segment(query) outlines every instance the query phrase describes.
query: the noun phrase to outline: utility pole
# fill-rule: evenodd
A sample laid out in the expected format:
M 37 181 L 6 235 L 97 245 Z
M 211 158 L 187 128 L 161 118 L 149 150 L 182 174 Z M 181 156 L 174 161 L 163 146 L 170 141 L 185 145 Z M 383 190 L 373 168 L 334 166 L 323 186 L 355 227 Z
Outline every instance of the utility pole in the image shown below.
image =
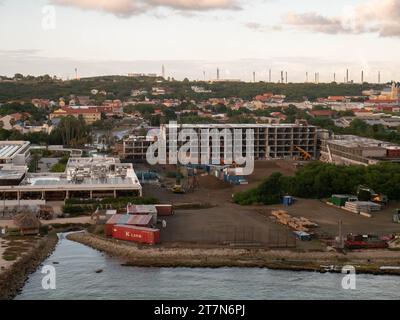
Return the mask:
M 339 220 L 338 226 L 339 228 L 338 243 L 338 247 L 341 249 L 345 248 L 344 247 L 343 229 L 343 224 L 342 220 Z

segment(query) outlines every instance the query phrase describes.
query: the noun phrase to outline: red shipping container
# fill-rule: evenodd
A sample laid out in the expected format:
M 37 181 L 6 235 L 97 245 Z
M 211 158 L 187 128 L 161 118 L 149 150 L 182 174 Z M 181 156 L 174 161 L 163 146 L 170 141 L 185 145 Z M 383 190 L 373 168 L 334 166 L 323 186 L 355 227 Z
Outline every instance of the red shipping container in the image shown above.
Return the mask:
M 170 216 L 174 214 L 173 206 L 171 205 L 157 205 L 155 206 L 157 211 L 158 216 Z
M 105 225 L 105 235 L 108 236 L 112 236 L 113 228 L 116 225 L 132 225 L 142 227 L 148 227 L 152 221 L 153 217 L 152 215 L 124 215 L 116 214 L 107 221 Z
M 388 148 L 387 151 L 387 157 L 392 158 L 400 158 L 400 148 Z
M 112 234 L 113 238 L 121 240 L 129 241 L 146 244 L 153 245 L 160 243 L 160 230 L 147 228 L 139 227 L 124 225 L 114 225 Z

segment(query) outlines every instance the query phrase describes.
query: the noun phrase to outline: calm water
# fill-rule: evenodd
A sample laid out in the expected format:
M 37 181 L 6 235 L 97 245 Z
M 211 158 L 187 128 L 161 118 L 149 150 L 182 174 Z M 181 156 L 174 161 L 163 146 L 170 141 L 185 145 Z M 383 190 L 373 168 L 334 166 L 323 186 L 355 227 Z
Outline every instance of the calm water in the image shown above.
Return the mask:
M 193 269 L 137 268 L 121 266 L 122 261 L 107 256 L 90 248 L 70 241 L 62 237 L 55 252 L 43 265 L 54 265 L 57 273 L 57 290 L 42 290 L 41 283 L 43 275 L 39 270 L 30 277 L 22 292 L 16 299 L 33 299 L 37 300 L 50 299 L 400 299 L 400 277 L 361 275 L 357 276 L 357 290 L 347 291 L 341 289 L 341 275 L 299 272 L 276 271 L 264 269 L 240 269 L 236 268 L 214 269 Z M 96 274 L 97 269 L 103 269 L 104 273 Z

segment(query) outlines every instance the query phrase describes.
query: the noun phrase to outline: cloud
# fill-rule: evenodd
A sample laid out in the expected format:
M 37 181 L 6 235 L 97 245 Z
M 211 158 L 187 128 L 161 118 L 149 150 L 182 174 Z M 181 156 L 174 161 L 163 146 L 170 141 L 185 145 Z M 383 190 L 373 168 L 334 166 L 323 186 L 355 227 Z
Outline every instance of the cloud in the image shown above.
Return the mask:
M 310 13 L 306 13 L 300 14 L 290 13 L 285 16 L 284 20 L 285 24 L 293 26 L 302 28 L 310 31 L 334 34 L 340 33 L 351 32 L 351 30 L 346 28 L 343 24 L 341 20 L 337 18 L 332 18 L 323 16 L 317 13 L 312 12 Z
M 2 50 L 1 48 L 0 52 L 0 56 L 5 56 L 12 57 L 10 56 L 17 57 L 23 57 L 32 56 L 37 54 L 41 52 L 41 50 L 35 49 L 26 49 L 8 50 Z
M 239 2 L 239 0 L 111 0 L 49 0 L 53 4 L 63 6 L 75 7 L 86 10 L 96 10 L 114 14 L 114 15 L 122 17 L 128 17 L 158 8 L 167 8 L 175 10 L 187 12 L 217 10 L 217 9 L 228 10 L 236 10 L 241 9 Z
M 324 16 L 315 12 L 301 13 L 289 13 L 284 17 L 283 22 L 286 25 L 305 30 L 314 32 L 318 32 L 330 34 L 349 34 L 376 33 L 382 37 L 400 37 L 400 0 L 370 0 L 355 6 L 346 6 L 343 10 L 342 15 L 338 16 Z
M 282 27 L 277 25 L 267 25 L 255 22 L 249 22 L 244 24 L 245 27 L 252 30 L 261 32 L 268 31 L 278 31 L 282 30 Z

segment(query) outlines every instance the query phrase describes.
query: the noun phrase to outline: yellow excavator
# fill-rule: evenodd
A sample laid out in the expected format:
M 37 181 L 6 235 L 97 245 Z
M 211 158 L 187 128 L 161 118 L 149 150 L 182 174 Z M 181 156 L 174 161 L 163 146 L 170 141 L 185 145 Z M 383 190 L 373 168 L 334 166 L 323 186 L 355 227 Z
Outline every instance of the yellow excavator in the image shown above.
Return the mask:
M 186 192 L 182 185 L 182 174 L 179 166 L 177 167 L 176 182 L 173 188 L 171 189 L 174 194 L 185 194 Z
M 357 195 L 359 200 L 362 201 L 372 201 L 379 204 L 383 205 L 387 205 L 388 201 L 388 197 L 384 194 L 380 193 L 376 193 L 374 190 L 367 186 L 359 185 L 357 191 Z
M 300 151 L 303 156 L 303 158 L 305 161 L 310 160 L 312 159 L 312 155 L 308 152 L 306 151 L 302 148 L 298 146 L 295 146 L 295 148 L 299 151 Z

